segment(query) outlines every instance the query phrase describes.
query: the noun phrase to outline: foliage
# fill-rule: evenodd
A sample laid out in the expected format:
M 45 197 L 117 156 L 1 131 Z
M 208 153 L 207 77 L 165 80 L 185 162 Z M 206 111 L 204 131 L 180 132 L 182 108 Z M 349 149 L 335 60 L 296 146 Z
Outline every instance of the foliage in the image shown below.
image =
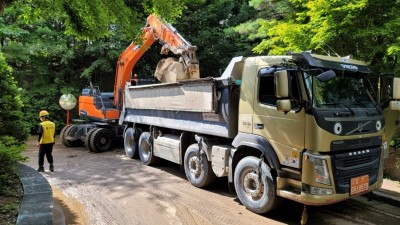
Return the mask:
M 23 103 L 21 99 L 21 93 L 19 88 L 17 88 L 17 83 L 12 75 L 12 70 L 10 66 L 8 66 L 2 53 L 0 53 L 0 166 L 0 195 L 4 190 L 6 192 L 5 185 L 10 177 L 14 175 L 16 163 L 24 159 L 21 154 L 21 151 L 25 149 L 24 143 L 29 135 L 27 126 L 23 119 L 24 116 L 21 110 L 23 106 Z
M 50 111 L 50 119 L 54 121 L 59 131 L 63 127 L 66 116 L 66 112 L 58 105 L 59 97 L 63 94 L 70 93 L 76 96 L 80 95 L 80 90 L 91 82 L 96 86 L 100 86 L 103 91 L 112 91 L 115 73 L 115 66 L 119 55 L 128 44 L 126 40 L 130 40 L 139 33 L 139 28 L 145 24 L 143 4 L 147 2 L 146 10 L 150 11 L 162 7 L 167 10 L 168 1 L 125 1 L 121 0 L 111 1 L 98 0 L 92 1 L 70 1 L 60 0 L 50 1 L 16 0 L 6 8 L 3 15 L 0 19 L 0 36 L 1 50 L 6 57 L 8 62 L 14 69 L 15 78 L 19 81 L 19 85 L 25 106 L 23 107 L 24 119 L 30 126 L 31 133 L 35 133 L 37 129 L 37 112 L 43 109 Z M 143 74 L 151 74 L 156 64 L 151 56 L 158 54 L 151 50 L 149 56 L 143 58 L 144 64 L 135 67 L 136 73 Z M 77 117 L 77 108 L 71 111 L 72 117 Z M 176 0 L 170 7 L 180 3 Z M 174 18 L 174 13 L 170 13 L 170 17 Z M 202 0 L 193 0 L 200 3 Z M 180 7 L 185 7 L 182 3 Z
M 8 136 L 0 136 L 0 164 L 2 165 L 0 168 L 0 196 L 8 191 L 6 188 L 9 178 L 14 175 L 16 171 L 16 165 L 18 161 L 23 161 L 27 159 L 20 154 L 27 147 L 24 145 L 15 145 L 16 143 L 15 138 Z
M 66 117 L 66 113 L 58 104 L 59 97 L 63 94 L 70 93 L 78 96 L 81 90 L 90 80 L 96 83 L 101 81 L 108 77 L 113 81 L 114 74 L 113 68 L 117 59 L 117 52 L 120 44 L 102 40 L 90 42 L 82 41 L 63 35 L 65 28 L 60 22 L 52 18 L 45 21 L 30 22 L 29 26 L 24 25 L 23 15 L 29 9 L 23 8 L 17 8 L 14 4 L 6 9 L 0 23 L 10 31 L 4 33 L 0 28 L 0 38 L 2 41 L 2 50 L 6 56 L 9 63 L 14 69 L 15 78 L 19 81 L 19 84 L 25 105 L 23 111 L 25 115 L 24 119 L 30 126 L 30 132 L 35 133 L 39 122 L 37 114 L 40 110 L 45 109 L 50 112 L 50 117 L 56 124 L 59 131 L 62 127 Z M 15 24 L 20 24 L 15 27 Z M 75 110 L 73 113 L 77 114 Z
M 400 1 L 358 0 L 338 0 L 334 1 L 326 0 L 311 1 L 303 0 L 289 0 L 284 7 L 275 7 L 281 9 L 283 13 L 276 17 L 270 14 L 269 17 L 264 17 L 262 21 L 258 21 L 260 26 L 257 32 L 258 36 L 263 36 L 264 38 L 253 50 L 258 53 L 279 54 L 283 54 L 289 51 L 301 51 L 313 49 L 321 53 L 333 54 L 333 50 L 342 55 L 352 55 L 356 58 L 369 62 L 374 69 L 381 72 L 399 70 L 397 59 L 399 55 L 400 43 L 398 38 L 400 34 L 399 24 L 399 18 L 397 12 L 400 5 Z M 254 0 L 250 1 L 260 12 L 271 8 L 271 4 L 276 6 L 281 5 L 283 1 L 265 1 Z
M 28 132 L 27 127 L 23 120 L 24 116 L 21 111 L 23 104 L 21 97 L 21 90 L 17 87 L 17 83 L 12 75 L 12 70 L 10 66 L 8 66 L 3 55 L 0 52 L 0 137 L 5 136 L 10 136 L 14 137 L 17 143 L 23 143 L 28 136 Z
M 115 29 L 119 29 L 124 38 L 130 38 L 129 31 L 137 27 L 139 14 L 129 9 L 124 0 L 116 0 L 112 1 L 100 0 L 43 0 L 39 1 L 29 0 L 17 0 L 9 7 L 24 8 L 24 13 L 20 15 L 20 19 L 24 21 L 27 24 L 52 18 L 62 23 L 65 28 L 63 32 L 65 35 L 72 36 L 80 40 L 93 39 L 91 40 L 99 39 L 110 36 Z
M 6 64 L 4 56 L 0 52 L 0 166 L 0 189 L 0 193 L 6 190 L 5 186 L 10 176 L 12 176 L 15 171 L 15 166 L 18 161 L 24 160 L 20 152 L 25 149 L 24 141 L 26 140 L 29 134 L 26 124 L 22 120 L 23 116 L 21 109 L 23 105 L 21 98 L 19 89 L 17 87 L 17 83 L 11 75 L 12 69 Z
M 252 54 L 251 49 L 251 43 L 246 42 L 241 36 L 231 30 L 229 26 L 235 26 L 247 20 L 249 15 L 253 9 L 247 6 L 247 1 L 215 0 L 209 0 L 202 2 L 197 2 L 197 4 L 188 5 L 188 10 L 186 10 L 180 19 L 176 22 L 175 26 L 187 40 L 198 47 L 197 53 L 197 57 L 200 63 L 200 71 L 201 77 L 213 76 L 216 77 L 220 76 L 232 58 L 236 56 Z
M 64 34 L 69 36 L 73 36 L 79 40 L 97 40 L 110 37 L 118 31 L 121 40 L 132 40 L 132 31 L 138 31 L 142 24 L 145 14 L 155 13 L 168 21 L 174 22 L 182 13 L 188 3 L 195 2 L 200 2 L 203 0 L 146 0 L 142 1 L 138 0 L 116 0 L 112 1 L 102 0 L 43 0 L 39 1 L 29 0 L 15 0 L 14 5 L 20 8 L 26 7 L 30 9 L 20 16 L 29 24 L 36 20 L 40 20 L 48 18 L 53 18 L 62 22 L 65 27 Z
M 159 16 L 165 20 L 171 23 L 174 23 L 183 13 L 183 11 L 187 9 L 186 2 L 190 2 L 193 4 L 204 2 L 204 0 L 191 1 L 185 0 L 144 0 L 142 4 L 144 9 L 146 13 L 151 14 L 153 13 Z

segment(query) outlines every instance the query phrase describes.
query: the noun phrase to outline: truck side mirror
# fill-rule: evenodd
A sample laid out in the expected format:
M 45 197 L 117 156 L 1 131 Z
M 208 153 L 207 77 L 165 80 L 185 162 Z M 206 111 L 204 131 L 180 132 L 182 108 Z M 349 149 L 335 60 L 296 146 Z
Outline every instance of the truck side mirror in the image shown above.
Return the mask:
M 274 73 L 275 91 L 275 93 L 276 97 L 281 98 L 285 98 L 289 97 L 290 93 L 289 92 L 289 75 L 287 71 L 288 70 L 282 70 Z
M 327 70 L 329 71 L 326 71 L 322 73 L 317 76 L 317 79 L 322 82 L 327 82 L 331 80 L 336 77 L 336 73 L 332 70 Z
M 291 111 L 292 107 L 291 106 L 291 101 L 288 99 L 284 99 L 286 100 L 277 100 L 276 103 L 277 110 L 281 112 L 286 112 L 284 113 Z
M 393 79 L 393 90 L 392 99 L 395 99 L 391 101 L 390 102 L 390 107 L 389 105 L 390 110 L 400 111 L 400 78 L 397 78 L 397 77 Z

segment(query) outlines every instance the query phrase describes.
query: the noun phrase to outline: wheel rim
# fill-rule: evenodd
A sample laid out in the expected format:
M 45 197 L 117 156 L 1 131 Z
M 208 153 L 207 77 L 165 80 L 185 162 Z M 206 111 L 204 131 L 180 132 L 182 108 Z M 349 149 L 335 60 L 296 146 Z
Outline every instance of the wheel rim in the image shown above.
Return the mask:
M 99 143 L 103 146 L 105 146 L 108 142 L 108 137 L 104 136 L 103 136 L 99 139 Z
M 143 140 L 141 144 L 141 149 L 142 155 L 145 161 L 147 161 L 149 159 L 151 152 L 150 145 L 147 140 Z
M 125 138 L 125 144 L 124 142 L 125 147 L 125 151 L 127 155 L 132 155 L 133 149 L 133 147 L 132 147 L 134 143 L 133 142 L 133 138 L 131 134 L 129 133 L 128 132 Z
M 199 158 L 196 156 L 192 156 L 191 158 L 190 156 L 189 163 L 189 167 L 190 173 L 192 176 L 196 178 L 200 176 L 201 172 L 201 166 Z
M 264 185 L 260 179 L 259 181 L 259 176 L 257 172 L 253 170 L 249 169 L 250 170 L 246 170 L 243 175 L 243 184 L 245 192 L 248 196 L 249 197 L 255 200 L 261 199 L 263 195 Z

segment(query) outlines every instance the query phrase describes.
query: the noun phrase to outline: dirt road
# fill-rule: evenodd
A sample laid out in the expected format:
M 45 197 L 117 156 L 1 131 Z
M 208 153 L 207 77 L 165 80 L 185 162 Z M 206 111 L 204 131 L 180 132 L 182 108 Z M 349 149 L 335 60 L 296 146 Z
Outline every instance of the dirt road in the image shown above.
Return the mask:
M 219 179 L 207 189 L 200 189 L 193 186 L 189 183 L 178 165 L 164 161 L 159 162 L 155 167 L 144 166 L 138 159 L 125 158 L 123 148 L 116 148 L 111 151 L 102 153 L 93 153 L 86 151 L 84 147 L 74 148 L 66 148 L 58 143 L 54 146 L 55 172 L 51 173 L 47 171 L 49 165 L 45 164 L 46 172 L 42 174 L 47 178 L 53 189 L 53 198 L 59 207 L 63 209 L 67 224 L 110 225 L 152 225 L 156 224 L 165 225 L 171 224 L 176 225 L 206 225 L 211 224 L 215 225 L 236 224 L 240 225 L 271 224 L 300 224 L 303 205 L 290 201 L 285 201 L 276 211 L 263 215 L 258 215 L 247 210 L 239 202 L 235 194 L 229 192 L 226 179 Z M 308 225 L 333 224 L 348 225 L 359 224 L 397 224 L 400 219 L 399 207 L 388 205 L 382 202 L 370 201 L 366 197 L 360 196 L 350 200 L 331 205 L 315 207 L 308 206 Z M 28 143 L 28 150 L 23 153 L 31 159 L 24 164 L 37 168 L 37 146 L 33 138 Z
M 72 148 L 66 148 L 57 142 L 52 153 L 55 159 L 55 173 L 45 172 L 44 174 L 54 189 L 58 189 L 71 200 L 78 201 L 83 205 L 82 209 L 75 203 L 68 202 L 63 204 L 73 208 L 70 218 L 70 224 L 76 224 L 85 223 L 81 221 L 82 216 L 88 225 L 128 224 L 217 224 L 286 224 L 284 216 L 279 223 L 264 216 L 252 213 L 240 204 L 234 193 L 230 193 L 225 179 L 220 179 L 206 189 L 200 189 L 193 186 L 187 181 L 183 171 L 181 171 L 179 165 L 163 161 L 152 167 L 145 166 L 137 159 L 130 159 L 124 156 L 123 148 L 118 148 L 108 152 L 100 153 L 93 153 L 86 151 L 84 147 Z M 31 159 L 25 164 L 37 168 L 37 149 L 36 142 L 32 139 L 28 144 L 28 149 L 24 154 Z M 297 212 L 293 212 L 298 219 L 301 212 L 301 206 Z M 47 171 L 48 166 L 46 161 L 45 167 Z M 80 215 L 75 214 L 77 209 Z

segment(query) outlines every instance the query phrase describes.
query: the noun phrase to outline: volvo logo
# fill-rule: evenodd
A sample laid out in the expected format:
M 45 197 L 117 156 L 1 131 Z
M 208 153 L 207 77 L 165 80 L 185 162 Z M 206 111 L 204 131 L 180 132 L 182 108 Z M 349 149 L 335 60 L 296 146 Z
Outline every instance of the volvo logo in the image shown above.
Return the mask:
M 370 150 L 368 149 L 366 150 L 361 150 L 347 153 L 350 155 L 348 156 L 353 156 L 365 154 L 370 152 Z
M 362 132 L 362 129 L 364 125 L 361 123 L 359 123 L 358 126 L 358 128 L 357 128 L 359 132 Z
M 358 68 L 358 67 L 354 65 L 340 64 L 344 69 L 352 70 L 356 70 L 357 72 Z
M 333 141 L 332 143 L 335 145 L 342 145 L 346 143 L 342 140 L 340 141 Z
M 358 123 L 357 127 L 354 129 L 346 133 L 346 135 L 349 135 L 355 133 L 356 131 L 361 132 L 362 132 L 364 127 L 373 121 L 368 121 L 365 123 Z

